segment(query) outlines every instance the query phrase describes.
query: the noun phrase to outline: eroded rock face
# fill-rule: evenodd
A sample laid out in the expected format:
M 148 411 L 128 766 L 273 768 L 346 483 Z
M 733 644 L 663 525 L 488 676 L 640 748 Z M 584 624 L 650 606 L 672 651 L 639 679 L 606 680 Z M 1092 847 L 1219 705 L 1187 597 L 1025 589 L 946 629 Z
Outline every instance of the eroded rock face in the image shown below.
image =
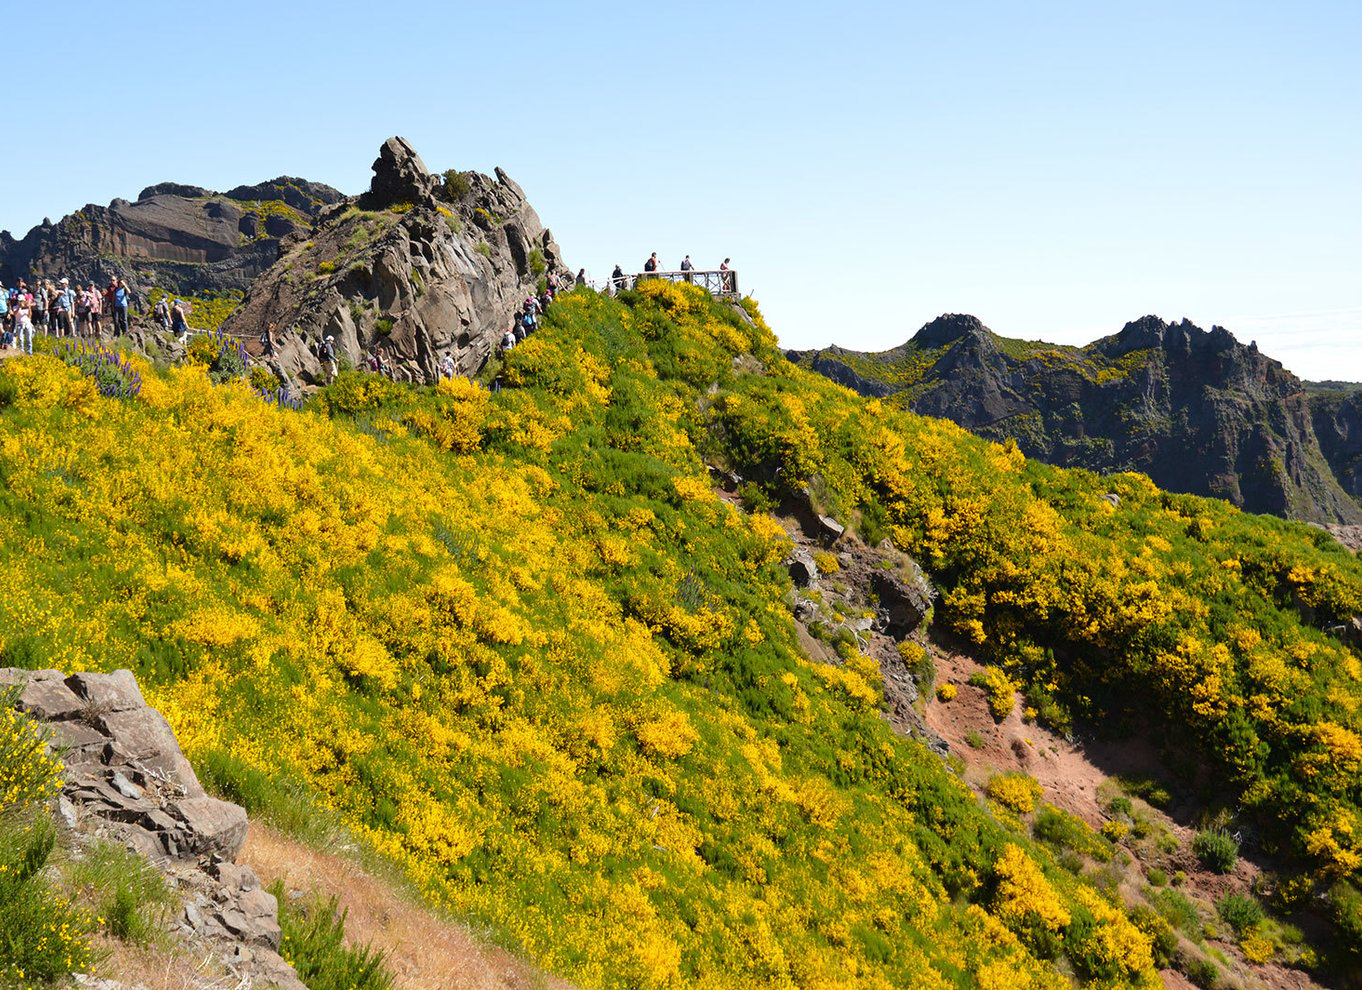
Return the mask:
M 92 281 L 102 289 L 114 275 L 126 279 L 140 304 L 154 285 L 182 295 L 244 291 L 252 279 L 276 260 L 281 238 L 306 233 L 317 211 L 341 199 L 341 193 L 327 186 L 287 176 L 253 186 L 241 186 L 224 194 L 192 186 L 164 182 L 144 189 L 136 202 L 117 198 L 106 207 L 90 205 L 54 223 L 45 221 L 17 240 L 7 232 L 0 232 L 0 277 L 7 286 L 36 275 L 54 280 L 64 276 L 81 285 Z
M 550 231 L 544 228 L 520 188 L 498 168 L 495 177 L 469 172 L 461 173 L 459 189 L 446 193 L 444 179 L 431 173 L 405 139 L 391 138 L 381 147 L 368 193 L 323 210 L 307 241 L 287 242 L 278 262 L 256 280 L 241 307 L 224 324 L 225 331 L 246 337 L 254 354 L 260 332 L 272 324 L 276 331 L 276 370 L 307 383 L 323 379 L 319 345 L 326 335 L 334 335 L 338 352 L 356 367 L 380 347 L 400 380 L 423 382 L 438 378 L 444 356 L 452 356 L 457 374 L 470 375 L 482 367 L 541 274 L 553 273 L 568 283 L 568 273 Z

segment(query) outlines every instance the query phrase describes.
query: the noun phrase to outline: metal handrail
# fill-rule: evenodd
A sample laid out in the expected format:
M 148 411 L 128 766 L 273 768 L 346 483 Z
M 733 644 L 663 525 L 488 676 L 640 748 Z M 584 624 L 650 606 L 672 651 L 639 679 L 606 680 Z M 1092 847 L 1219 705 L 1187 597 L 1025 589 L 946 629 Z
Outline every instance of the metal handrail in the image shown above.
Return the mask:
M 607 279 L 602 286 L 619 290 L 636 288 L 640 282 L 652 279 L 659 279 L 675 283 L 679 282 L 698 285 L 717 297 L 739 297 L 737 271 L 732 269 L 727 270 L 705 270 L 640 272 Z

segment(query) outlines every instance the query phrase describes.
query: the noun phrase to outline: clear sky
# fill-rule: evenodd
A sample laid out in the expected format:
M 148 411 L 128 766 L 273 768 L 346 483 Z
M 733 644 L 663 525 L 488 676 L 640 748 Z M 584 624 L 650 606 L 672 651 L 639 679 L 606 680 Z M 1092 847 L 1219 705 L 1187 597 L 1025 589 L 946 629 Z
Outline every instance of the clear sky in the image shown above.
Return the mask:
M 807 2 L 580 4 L 569 2 L 237 3 L 30 4 L 6 22 L 24 40 L 6 46 L 4 78 L 9 137 L 0 165 L 0 226 L 21 237 L 34 223 L 169 180 L 222 189 L 290 173 L 362 192 L 381 141 L 395 133 L 408 138 L 433 170 L 503 168 L 522 185 L 573 267 L 603 278 L 616 261 L 635 271 L 654 249 L 670 268 L 688 252 L 702 269 L 729 257 L 786 347 L 890 348 L 942 312 L 972 313 L 1003 335 L 1082 344 L 1146 313 L 1227 327 L 1304 377 L 1362 380 L 1362 8 L 1356 0 L 1276 2 Z

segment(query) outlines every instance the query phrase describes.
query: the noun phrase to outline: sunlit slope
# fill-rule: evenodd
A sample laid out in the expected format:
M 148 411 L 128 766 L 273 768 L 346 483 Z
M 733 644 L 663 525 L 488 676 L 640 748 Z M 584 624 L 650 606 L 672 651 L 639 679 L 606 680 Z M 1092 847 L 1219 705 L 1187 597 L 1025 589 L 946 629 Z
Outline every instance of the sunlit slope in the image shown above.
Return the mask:
M 772 494 L 811 477 L 833 511 L 888 533 L 932 570 L 945 595 L 938 615 L 1033 683 L 1050 719 L 1128 699 L 1192 726 L 1246 803 L 1327 882 L 1355 871 L 1358 665 L 1352 653 L 1299 620 L 1305 605 L 1318 625 L 1355 612 L 1362 578 L 1352 560 L 1306 530 L 1154 489 L 1144 479 L 1047 470 L 949 425 L 882 409 L 785 363 L 770 332 L 694 290 L 658 284 L 622 303 L 578 293 L 555 304 L 544 329 L 511 354 L 498 394 L 459 383 L 414 393 L 377 378 L 345 378 L 302 415 L 268 407 L 242 388 L 214 388 L 194 369 L 147 380 L 135 401 L 102 400 L 79 374 L 48 358 L 8 362 L 0 374 L 0 582 L 0 635 L 8 664 L 135 669 L 193 757 L 304 780 L 457 911 L 489 922 L 547 966 L 590 986 L 1063 986 L 1053 962 L 1119 986 L 1148 975 L 1149 941 L 1096 894 L 990 819 L 935 758 L 894 737 L 881 719 L 874 664 L 852 655 L 843 667 L 813 666 L 798 655 L 787 608 L 783 534 L 765 515 L 742 513 L 711 496 L 703 459 L 724 460 Z

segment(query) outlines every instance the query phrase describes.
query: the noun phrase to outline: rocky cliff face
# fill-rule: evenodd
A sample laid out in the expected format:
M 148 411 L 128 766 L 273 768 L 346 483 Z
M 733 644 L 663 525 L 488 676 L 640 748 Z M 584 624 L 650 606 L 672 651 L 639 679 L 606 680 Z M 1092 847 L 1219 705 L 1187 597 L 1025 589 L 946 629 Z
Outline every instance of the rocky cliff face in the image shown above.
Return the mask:
M 181 296 L 245 291 L 251 280 L 276 260 L 281 239 L 308 231 L 317 211 L 342 199 L 341 194 L 328 186 L 291 177 L 282 178 L 221 193 L 193 186 L 165 183 L 144 189 L 135 203 L 118 198 L 107 207 L 89 205 L 54 224 L 46 220 L 20 240 L 0 231 L 0 279 L 11 286 L 17 278 L 69 276 L 74 282 L 106 285 L 111 276 L 123 276 L 141 299 L 155 285 Z
M 1362 523 L 1362 507 L 1350 497 L 1362 483 L 1355 465 L 1342 487 L 1330 467 L 1350 458 L 1362 464 L 1362 401 L 1338 410 L 1326 444 L 1336 453 L 1328 458 L 1316 431 L 1320 424 L 1301 381 L 1252 345 L 1243 346 L 1223 327 L 1206 332 L 1188 322 L 1170 324 L 1151 316 L 1129 323 L 1117 334 L 1079 349 L 999 338 L 973 317 L 950 315 L 931 322 L 903 346 L 877 355 L 837 350 L 790 353 L 791 359 L 826 374 L 828 363 L 843 364 L 854 376 L 891 389 L 896 399 L 918 413 L 948 418 L 992 440 L 1014 437 L 1025 454 L 1050 463 L 1104 472 L 1134 470 L 1148 474 L 1161 488 L 1226 499 L 1246 510 L 1323 523 Z M 845 373 L 836 379 L 857 388 Z
M 179 902 L 166 934 L 170 940 L 192 945 L 204 968 L 223 967 L 240 986 L 271 986 L 283 990 L 307 990 L 293 969 L 279 954 L 281 935 L 276 902 L 249 867 L 234 862 L 247 837 L 248 821 L 244 808 L 206 795 L 165 717 L 145 702 L 133 673 L 126 669 L 107 674 L 0 668 L 0 688 L 17 691 L 16 707 L 47 727 L 64 763 L 63 785 L 57 804 L 75 858 L 96 841 L 114 842 L 137 853 L 164 873 Z M 186 988 L 208 985 L 185 977 Z
M 292 377 L 315 382 L 323 373 L 317 350 L 325 335 L 334 335 L 338 352 L 357 366 L 374 349 L 381 348 L 400 379 L 425 382 L 438 376 L 444 355 L 452 355 L 458 374 L 472 375 L 486 362 L 523 300 L 545 274 L 568 275 L 550 231 L 544 228 L 520 187 L 498 169 L 494 178 L 474 172 L 431 174 L 409 143 L 396 137 L 385 142 L 373 166 L 374 178 L 367 194 L 322 210 L 308 239 L 286 240 L 279 260 L 253 283 L 241 307 L 224 323 L 223 330 L 255 340 L 263 328 L 274 325 L 278 344 L 277 370 Z
M 1354 499 L 1362 503 L 1362 386 L 1354 384 L 1330 383 L 1311 383 L 1308 387 L 1312 423 L 1322 451 L 1343 489 Z

